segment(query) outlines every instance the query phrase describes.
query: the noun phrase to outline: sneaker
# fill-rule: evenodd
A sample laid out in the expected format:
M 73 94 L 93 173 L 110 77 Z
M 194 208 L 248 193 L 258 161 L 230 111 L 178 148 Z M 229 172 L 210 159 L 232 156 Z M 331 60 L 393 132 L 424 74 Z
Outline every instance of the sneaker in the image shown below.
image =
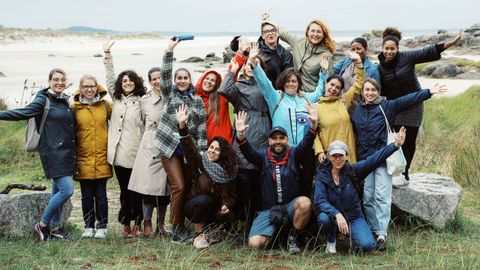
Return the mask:
M 92 238 L 94 235 L 94 229 L 92 228 L 85 228 L 84 231 L 81 236 L 83 238 Z
M 290 254 L 297 254 L 301 252 L 300 248 L 299 247 L 295 237 L 293 235 L 289 235 L 288 237 L 287 244 L 288 250 Z
M 131 237 L 131 229 L 130 225 L 124 225 L 123 229 L 121 233 L 124 238 Z
M 209 247 L 209 244 L 208 237 L 207 233 L 203 232 L 204 233 L 201 233 L 197 236 L 194 238 L 193 242 L 193 246 L 198 249 L 203 249 Z
M 387 249 L 387 247 L 385 237 L 384 235 L 379 235 L 376 242 L 376 246 L 377 250 L 382 251 L 388 250 Z
M 61 228 L 55 228 L 51 230 L 50 235 L 51 238 L 57 240 L 73 241 L 73 238 L 66 232 Z
M 132 236 L 137 237 L 141 236 L 143 234 L 142 230 L 141 225 L 135 225 L 135 226 L 132 232 L 131 233 Z
M 172 237 L 171 242 L 174 243 L 190 243 L 193 241 L 193 237 L 189 234 L 185 227 L 181 226 L 183 227 L 178 227 L 172 230 Z
M 43 227 L 38 223 L 37 222 L 34 226 L 34 228 L 35 232 L 38 234 L 38 239 L 41 241 L 49 241 L 50 235 L 50 230 L 47 225 L 47 227 Z
M 335 254 L 336 252 L 336 242 L 331 243 L 327 241 L 327 243 L 325 251 L 328 254 Z
M 94 238 L 105 239 L 107 234 L 107 228 L 100 228 L 98 229 L 97 229 L 94 235 Z

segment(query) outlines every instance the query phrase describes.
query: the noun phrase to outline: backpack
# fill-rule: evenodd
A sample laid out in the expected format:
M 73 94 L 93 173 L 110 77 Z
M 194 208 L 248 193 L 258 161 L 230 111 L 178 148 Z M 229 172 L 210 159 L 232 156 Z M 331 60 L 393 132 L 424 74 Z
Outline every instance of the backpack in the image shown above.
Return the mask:
M 49 98 L 46 98 L 46 101 L 42 116 L 39 129 L 38 127 L 37 129 L 37 123 L 36 125 L 35 117 L 30 118 L 28 121 L 27 126 L 25 132 L 25 143 L 26 151 L 29 152 L 38 152 L 38 145 L 44 126 L 48 113 L 50 109 L 50 102 Z

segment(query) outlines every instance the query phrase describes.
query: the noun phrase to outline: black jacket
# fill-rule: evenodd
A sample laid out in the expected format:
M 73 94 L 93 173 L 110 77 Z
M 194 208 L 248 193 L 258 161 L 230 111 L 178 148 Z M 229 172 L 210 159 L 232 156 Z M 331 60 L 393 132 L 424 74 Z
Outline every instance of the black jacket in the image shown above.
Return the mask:
M 37 128 L 40 123 L 47 97 L 51 103 L 49 112 L 46 119 L 44 129 L 39 141 L 39 153 L 44 172 L 47 179 L 57 178 L 64 176 L 73 175 L 75 171 L 75 125 L 73 115 L 69 107 L 67 96 L 58 97 L 48 92 L 48 88 L 39 91 L 33 101 L 25 107 L 19 109 L 0 111 L 0 120 L 11 120 L 9 121 L 28 119 L 32 117 L 36 118 Z
M 264 57 L 266 66 L 266 72 L 267 76 L 274 86 L 276 85 L 276 81 L 279 76 L 281 72 L 290 67 L 293 67 L 293 62 L 291 53 L 282 46 L 279 43 L 275 49 L 275 50 L 270 49 L 266 44 L 264 40 L 260 37 L 258 41 L 259 45 L 259 50 L 260 54 Z

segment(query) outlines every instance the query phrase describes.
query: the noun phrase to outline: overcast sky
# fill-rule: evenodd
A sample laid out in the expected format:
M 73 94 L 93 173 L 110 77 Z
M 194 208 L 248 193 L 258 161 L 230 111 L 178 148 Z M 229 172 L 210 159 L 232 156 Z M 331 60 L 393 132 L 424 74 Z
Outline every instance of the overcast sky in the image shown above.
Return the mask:
M 0 0 L 0 24 L 6 27 L 37 28 L 63 28 L 79 25 L 123 31 L 158 31 L 211 32 L 244 32 L 257 31 L 262 11 L 271 9 L 272 20 L 291 30 L 304 30 L 309 20 L 320 17 L 333 31 L 378 29 L 393 25 L 405 30 L 417 29 L 466 28 L 475 23 L 480 23 L 480 0 L 474 0 L 402 0 L 367 0 L 359 1 L 345 0 L 341 1 L 303 0 L 245 0 L 241 1 L 219 0 L 174 0 L 170 1 L 156 0 L 137 0 L 133 1 L 103 0 Z

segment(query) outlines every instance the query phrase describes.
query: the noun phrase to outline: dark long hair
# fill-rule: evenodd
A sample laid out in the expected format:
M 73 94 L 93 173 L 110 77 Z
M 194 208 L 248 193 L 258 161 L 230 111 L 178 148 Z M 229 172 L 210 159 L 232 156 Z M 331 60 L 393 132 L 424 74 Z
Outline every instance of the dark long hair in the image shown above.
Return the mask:
M 302 82 L 301 78 L 300 73 L 293 68 L 287 68 L 281 73 L 277 79 L 276 84 L 277 89 L 283 91 L 284 91 L 286 81 L 289 78 L 293 75 L 295 75 L 297 78 L 298 82 L 298 86 L 297 93 L 301 88 L 303 83 Z
M 236 167 L 238 163 L 238 157 L 230 145 L 223 137 L 217 136 L 212 139 L 211 143 L 210 144 L 216 141 L 219 143 L 220 149 L 220 154 L 219 158 L 217 162 L 223 168 L 227 174 L 227 175 L 231 176 L 235 175 L 236 171 Z
M 118 75 L 114 87 L 114 93 L 113 95 L 114 99 L 121 99 L 121 98 L 124 93 L 122 86 L 122 80 L 125 75 L 131 80 L 134 82 L 135 87 L 132 93 L 133 95 L 137 96 L 141 96 L 145 95 L 146 91 L 146 87 L 144 85 L 144 81 L 142 77 L 141 77 L 135 72 L 131 70 L 125 70 Z

